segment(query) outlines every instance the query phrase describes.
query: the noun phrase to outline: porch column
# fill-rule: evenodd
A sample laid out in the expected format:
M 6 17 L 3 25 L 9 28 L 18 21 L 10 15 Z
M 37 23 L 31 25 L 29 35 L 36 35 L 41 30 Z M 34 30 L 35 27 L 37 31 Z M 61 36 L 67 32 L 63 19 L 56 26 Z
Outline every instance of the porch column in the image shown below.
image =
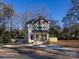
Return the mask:
M 48 41 L 50 37 L 49 38 L 49 33 L 47 33 L 47 41 Z
M 39 40 L 40 42 L 42 38 L 40 37 L 42 37 L 40 33 L 39 36 Z
M 28 34 L 28 40 L 29 44 L 31 41 L 31 37 L 30 36 L 32 35 Z
M 33 44 L 36 45 L 37 44 L 36 41 L 37 43 L 36 39 L 36 35 L 34 33 L 34 39 Z

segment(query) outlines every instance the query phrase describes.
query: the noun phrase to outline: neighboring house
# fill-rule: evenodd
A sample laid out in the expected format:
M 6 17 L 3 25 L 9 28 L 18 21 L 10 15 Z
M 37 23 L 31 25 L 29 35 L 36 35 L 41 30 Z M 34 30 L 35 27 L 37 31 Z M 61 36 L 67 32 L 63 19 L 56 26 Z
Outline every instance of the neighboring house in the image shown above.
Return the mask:
M 28 24 L 28 42 L 31 43 L 38 44 L 47 43 L 49 39 L 49 21 L 44 18 L 41 16 L 39 16 L 39 17 L 29 21 Z

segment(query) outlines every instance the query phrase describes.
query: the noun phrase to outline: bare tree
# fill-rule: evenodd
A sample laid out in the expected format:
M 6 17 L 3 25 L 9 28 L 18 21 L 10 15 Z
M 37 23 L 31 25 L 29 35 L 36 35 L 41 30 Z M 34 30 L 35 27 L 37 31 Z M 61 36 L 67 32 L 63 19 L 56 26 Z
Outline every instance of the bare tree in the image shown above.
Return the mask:
M 11 18 L 13 16 L 14 12 L 13 8 L 8 5 L 4 4 L 5 3 L 0 3 L 0 23 L 3 28 L 6 28 L 7 23 Z
M 79 19 L 79 1 L 77 0 L 71 0 L 72 4 L 72 7 L 68 10 L 66 15 L 63 19 L 63 20 L 65 27 L 66 28 L 70 29 L 68 31 L 68 39 L 71 39 L 69 38 L 73 35 L 71 35 L 72 31 L 72 26 L 76 24 L 77 24 L 77 23 Z

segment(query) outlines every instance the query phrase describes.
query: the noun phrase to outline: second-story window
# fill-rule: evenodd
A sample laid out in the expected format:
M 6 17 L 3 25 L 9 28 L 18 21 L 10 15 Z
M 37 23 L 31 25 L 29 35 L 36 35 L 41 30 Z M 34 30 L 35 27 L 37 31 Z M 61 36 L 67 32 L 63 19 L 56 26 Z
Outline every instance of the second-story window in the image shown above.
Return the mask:
M 42 21 L 42 24 L 45 24 L 45 21 Z
M 45 27 L 42 28 L 45 29 Z

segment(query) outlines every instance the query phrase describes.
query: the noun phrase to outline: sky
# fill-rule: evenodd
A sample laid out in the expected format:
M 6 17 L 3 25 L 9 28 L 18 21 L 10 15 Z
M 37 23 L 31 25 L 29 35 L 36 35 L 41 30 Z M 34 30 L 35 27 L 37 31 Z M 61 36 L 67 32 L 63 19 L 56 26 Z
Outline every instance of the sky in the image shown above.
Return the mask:
M 66 14 L 67 10 L 70 8 L 71 4 L 70 0 L 4 0 L 4 2 L 8 4 L 12 4 L 16 13 L 18 14 L 26 12 L 34 12 L 32 13 L 37 12 L 39 12 L 39 10 L 43 9 L 43 11 L 46 11 L 44 12 L 48 17 L 52 17 L 57 20 L 61 20 Z M 43 6 L 44 8 L 45 9 L 42 8 L 40 7 Z M 41 8 L 42 9 L 40 9 L 40 8 Z

